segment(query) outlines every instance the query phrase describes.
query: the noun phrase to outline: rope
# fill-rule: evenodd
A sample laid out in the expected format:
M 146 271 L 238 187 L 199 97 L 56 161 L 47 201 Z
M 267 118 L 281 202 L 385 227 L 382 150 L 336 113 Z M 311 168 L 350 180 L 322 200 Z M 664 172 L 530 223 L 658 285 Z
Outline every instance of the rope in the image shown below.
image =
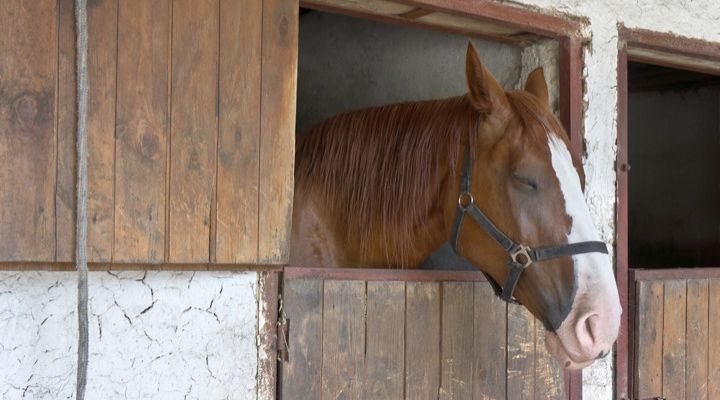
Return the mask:
M 86 0 L 75 0 L 76 54 L 76 77 L 77 85 L 76 89 L 77 105 L 77 175 L 76 232 L 76 252 L 75 256 L 78 279 L 78 300 L 77 304 L 78 318 L 78 333 L 76 399 L 84 400 L 87 380 L 88 350 L 88 308 L 87 257 L 86 253 L 87 241 L 87 142 L 86 122 L 87 116 L 88 76 L 87 58 L 88 48 L 88 33 Z

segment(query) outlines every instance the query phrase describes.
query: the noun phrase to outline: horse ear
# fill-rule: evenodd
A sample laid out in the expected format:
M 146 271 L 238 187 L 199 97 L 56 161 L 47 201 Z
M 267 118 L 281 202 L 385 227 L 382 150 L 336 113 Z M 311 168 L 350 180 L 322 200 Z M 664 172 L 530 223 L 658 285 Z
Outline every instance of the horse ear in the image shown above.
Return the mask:
M 544 75 L 543 69 L 541 67 L 535 69 L 529 74 L 525 84 L 524 90 L 534 95 L 543 105 L 548 106 L 549 104 L 549 97 L 547 84 Z
M 466 76 L 468 87 L 468 94 L 470 102 L 478 111 L 488 114 L 492 112 L 494 105 L 504 104 L 505 96 L 505 91 L 495 79 L 491 73 L 483 66 L 472 42 L 468 42 L 466 61 Z

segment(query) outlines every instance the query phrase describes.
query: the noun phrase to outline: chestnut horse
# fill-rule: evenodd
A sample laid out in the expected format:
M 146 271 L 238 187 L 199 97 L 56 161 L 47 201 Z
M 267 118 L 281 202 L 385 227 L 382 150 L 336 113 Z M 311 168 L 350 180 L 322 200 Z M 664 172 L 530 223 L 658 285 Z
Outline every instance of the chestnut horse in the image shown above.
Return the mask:
M 469 44 L 466 61 L 467 95 L 455 98 L 389 105 L 336 115 L 310 130 L 298 145 L 291 256 L 293 265 L 320 266 L 414 268 L 456 233 L 458 254 L 485 272 L 492 282 L 506 282 L 511 274 L 508 264 L 509 253 L 481 224 L 466 218 L 461 230 L 455 227 L 459 200 L 465 210 L 473 195 L 476 207 L 509 240 L 535 248 L 542 246 L 570 247 L 579 242 L 597 244 L 598 235 L 582 192 L 583 173 L 581 163 L 569 150 L 567 134 L 548 106 L 548 90 L 540 68 L 530 75 L 523 91 L 505 91 L 481 62 L 473 46 Z M 549 351 L 567 368 L 583 368 L 609 352 L 618 334 L 621 310 L 610 258 L 603 249 L 562 254 L 534 262 L 530 268 L 521 268 L 526 260 L 516 262 L 522 273 L 509 292 L 548 328 L 545 341 Z M 467 188 L 461 188 L 461 176 L 470 175 Z

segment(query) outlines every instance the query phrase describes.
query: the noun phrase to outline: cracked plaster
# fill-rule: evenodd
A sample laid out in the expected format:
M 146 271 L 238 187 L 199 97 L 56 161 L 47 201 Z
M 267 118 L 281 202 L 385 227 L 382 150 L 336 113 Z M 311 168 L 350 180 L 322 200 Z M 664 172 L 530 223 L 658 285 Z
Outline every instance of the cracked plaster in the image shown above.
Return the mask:
M 123 272 L 90 272 L 89 309 L 90 351 L 88 373 L 87 398 L 170 399 L 255 399 L 257 361 L 256 338 L 257 322 L 256 273 L 127 271 Z M 65 272 L 24 271 L 20 272 L 0 272 L 0 399 L 60 399 L 74 397 L 77 331 L 76 302 L 76 274 Z

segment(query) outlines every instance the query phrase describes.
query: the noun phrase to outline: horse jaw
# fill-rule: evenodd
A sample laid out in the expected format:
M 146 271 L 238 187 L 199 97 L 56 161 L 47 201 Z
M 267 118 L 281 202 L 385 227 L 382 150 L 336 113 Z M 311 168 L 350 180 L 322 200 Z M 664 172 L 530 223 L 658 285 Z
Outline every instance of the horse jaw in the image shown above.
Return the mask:
M 556 332 L 546 334 L 546 344 L 548 349 L 566 368 L 577 369 L 590 365 L 592 361 L 609 353 L 618 335 L 622 311 L 610 257 L 606 254 L 598 253 L 589 253 L 572 256 L 578 287 L 571 311 Z M 573 165 L 571 155 L 565 143 L 554 134 L 549 134 L 549 144 L 553 167 L 558 179 L 565 203 L 566 214 L 573 220 L 570 231 L 567 237 L 569 243 L 600 240 L 581 189 L 579 176 Z

